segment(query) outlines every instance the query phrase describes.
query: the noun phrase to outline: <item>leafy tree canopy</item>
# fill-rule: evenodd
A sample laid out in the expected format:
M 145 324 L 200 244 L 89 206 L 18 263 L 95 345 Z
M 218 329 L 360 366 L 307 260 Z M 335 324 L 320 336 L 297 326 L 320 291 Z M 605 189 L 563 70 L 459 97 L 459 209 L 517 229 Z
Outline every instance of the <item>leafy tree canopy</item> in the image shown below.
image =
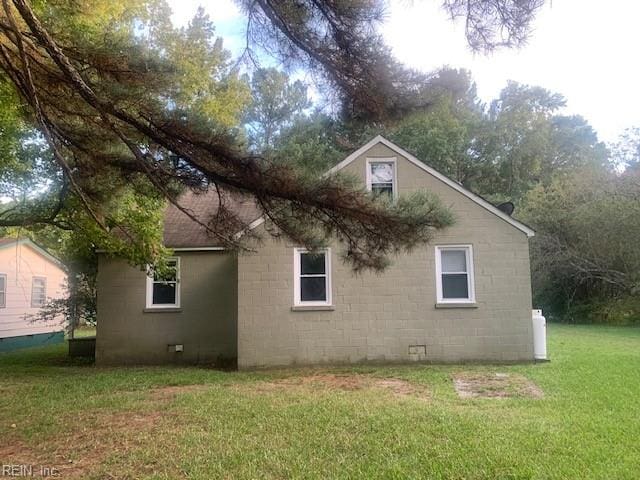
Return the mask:
M 26 212 L 42 210 L 40 205 L 3 213 L 0 225 L 52 223 L 73 227 L 79 207 L 96 226 L 95 239 L 115 251 L 128 251 L 130 259 L 138 264 L 162 254 L 159 225 L 148 212 L 147 229 L 133 221 L 162 198 L 174 203 L 181 188 L 212 188 L 251 196 L 281 234 L 313 248 L 333 237 L 345 242 L 344 258 L 356 268 L 384 268 L 388 254 L 430 240 L 434 230 L 450 224 L 450 217 L 434 198 L 418 197 L 391 206 L 375 200 L 350 181 L 336 176 L 315 178 L 276 158 L 266 159 L 245 149 L 237 128 L 250 91 L 231 63 L 206 16 L 201 11 L 186 29 L 172 29 L 166 4 L 159 0 L 127 2 L 92 2 L 61 0 L 33 4 L 26 0 L 3 0 L 0 18 L 0 67 L 4 81 L 14 88 L 27 124 L 37 129 L 48 148 L 43 157 L 58 170 L 59 182 L 46 190 L 57 202 L 47 214 L 34 216 Z M 407 69 L 394 60 L 375 27 L 385 14 L 383 1 L 331 2 L 260 2 L 242 2 L 248 18 L 248 36 L 252 45 L 267 48 L 282 61 L 301 64 L 320 74 L 341 102 L 343 117 L 376 122 L 396 121 L 406 114 L 428 106 L 437 99 L 429 85 L 433 77 Z M 202 222 L 209 233 L 230 248 L 245 248 L 246 236 L 241 239 L 235 234 L 247 225 L 223 204 L 215 217 L 225 222 Z M 508 1 L 486 11 L 486 21 L 493 25 L 504 13 L 523 16 L 520 24 L 504 21 L 504 33 L 521 37 L 540 2 L 528 2 L 530 10 L 522 9 L 523 2 Z M 469 3 L 467 14 L 477 20 L 483 15 Z M 120 202 L 132 211 L 125 219 L 120 215 Z M 118 245 L 135 245 L 132 251 Z
M 561 117 L 556 112 L 566 104 L 564 97 L 540 87 L 533 87 L 510 82 L 498 98 L 491 103 L 488 112 L 489 128 L 483 133 L 481 153 L 484 162 L 494 167 L 494 176 L 484 176 L 484 180 L 494 186 L 482 185 L 482 191 L 492 189 L 494 194 L 508 200 L 518 199 L 539 182 L 548 183 L 555 172 L 590 164 L 604 164 L 608 154 L 603 144 L 599 142 L 593 129 L 580 117 Z
M 285 128 L 302 115 L 306 109 L 312 105 L 307 93 L 307 86 L 300 80 L 290 82 L 288 74 L 273 68 L 260 68 L 254 72 L 251 80 L 252 100 L 246 115 L 246 121 L 252 146 L 258 151 L 266 151 L 272 149 L 275 137 Z
M 5 35 L 0 52 L 4 74 L 0 76 L 0 84 L 7 95 L 3 95 L 0 146 L 6 154 L 0 168 L 0 195 L 12 199 L 0 213 L 0 225 L 36 228 L 41 225 L 51 224 L 90 239 L 89 243 L 122 255 L 136 263 L 162 256 L 161 215 L 165 195 L 176 195 L 182 187 L 179 176 L 160 173 L 164 181 L 159 182 L 137 163 L 121 137 L 126 137 L 123 129 L 116 132 L 104 129 L 104 118 L 76 91 L 65 84 L 51 57 L 27 33 L 19 42 L 12 31 L 27 28 L 15 9 L 5 4 L 2 31 Z M 232 68 L 230 59 L 207 16 L 200 10 L 187 27 L 177 30 L 170 24 L 168 6 L 162 1 L 65 1 L 34 4 L 32 13 L 66 50 L 69 59 L 82 69 L 91 87 L 124 109 L 146 104 L 175 112 L 188 111 L 214 130 L 226 130 L 237 125 L 249 100 L 249 87 Z M 157 162 L 148 168 L 161 171 L 170 161 L 168 154 L 149 144 L 142 134 L 138 133 L 128 138 L 143 155 L 154 156 Z
M 619 169 L 627 169 L 631 171 L 640 171 L 640 127 L 631 127 L 624 132 L 617 143 L 613 145 L 613 157 L 616 164 Z
M 140 265 L 164 258 L 161 236 L 162 210 L 167 201 L 176 203 L 183 188 L 235 192 L 253 199 L 277 232 L 312 248 L 333 237 L 345 242 L 344 258 L 356 269 L 384 269 L 389 254 L 429 240 L 435 230 L 451 224 L 451 214 L 432 196 L 418 195 L 391 205 L 372 198 L 349 178 L 317 175 L 375 133 L 384 133 L 444 173 L 494 201 L 513 200 L 523 208 L 515 213 L 538 229 L 533 256 L 535 291 L 558 311 L 568 312 L 573 300 L 632 298 L 637 292 L 636 210 L 639 131 L 631 130 L 612 150 L 618 169 L 610 169 L 610 153 L 583 117 L 561 115 L 564 98 L 542 88 L 510 83 L 489 106 L 479 101 L 469 73 L 448 69 L 424 74 L 397 63 L 377 29 L 386 14 L 383 0 L 315 1 L 238 0 L 247 16 L 247 57 L 256 60 L 256 48 L 273 56 L 282 67 L 300 67 L 314 74 L 317 90 L 334 102 L 336 116 L 310 110 L 305 85 L 274 69 L 257 69 L 249 82 L 239 71 L 201 9 L 188 26 L 177 30 L 169 23 L 169 10 L 164 0 L 38 0 L 2 0 L 0 11 L 0 187 L 0 227 L 26 229 L 53 246 L 59 228 L 71 233 L 59 235 L 58 253 L 89 261 L 96 245 Z M 468 44 L 475 52 L 522 45 L 544 0 L 447 0 L 442 5 L 452 18 L 464 18 Z M 244 249 L 251 235 L 239 238 L 236 233 L 247 226 L 223 203 L 216 217 L 201 225 L 228 248 Z M 249 131 L 248 145 L 242 127 Z
M 640 321 L 640 303 L 637 296 L 640 291 L 640 250 L 637 239 L 640 234 L 640 178 L 636 172 L 629 171 L 621 175 L 603 169 L 584 167 L 564 175 L 555 177 L 549 185 L 538 185 L 526 195 L 521 217 L 536 227 L 536 234 L 531 243 L 533 282 L 536 304 L 545 305 L 556 318 L 565 320 L 624 323 Z
M 333 119 L 318 114 L 296 121 L 276 142 L 280 148 L 287 146 L 288 158 L 299 164 L 313 166 L 322 165 L 329 166 L 373 136 L 380 133 L 401 145 L 431 166 L 467 187 L 498 203 L 506 200 L 517 202 L 532 188 L 541 183 L 547 185 L 554 177 L 587 166 L 607 167 L 610 163 L 610 153 L 591 126 L 581 116 L 566 116 L 557 112 L 566 104 L 563 97 L 540 87 L 509 82 L 497 98 L 488 105 L 483 104 L 477 96 L 476 89 L 469 72 L 445 68 L 432 74 L 428 85 L 432 101 L 429 106 L 416 110 L 397 121 L 375 122 Z M 317 162 L 312 151 L 335 152 L 322 154 L 330 162 Z
M 425 87 L 430 75 L 407 68 L 398 62 L 384 43 L 377 27 L 386 16 L 386 2 L 379 0 L 342 0 L 327 2 L 312 0 L 238 0 L 247 15 L 247 35 L 251 44 L 271 53 L 288 65 L 299 65 L 310 71 L 323 73 L 326 82 L 335 92 L 341 103 L 343 115 L 356 119 L 375 121 L 403 118 L 406 114 L 429 105 L 432 101 L 431 90 Z M 446 0 L 442 7 L 454 18 L 463 18 L 466 24 L 466 34 L 469 45 L 474 51 L 490 51 L 497 48 L 522 45 L 528 37 L 532 20 L 545 0 L 478 0 L 468 1 Z

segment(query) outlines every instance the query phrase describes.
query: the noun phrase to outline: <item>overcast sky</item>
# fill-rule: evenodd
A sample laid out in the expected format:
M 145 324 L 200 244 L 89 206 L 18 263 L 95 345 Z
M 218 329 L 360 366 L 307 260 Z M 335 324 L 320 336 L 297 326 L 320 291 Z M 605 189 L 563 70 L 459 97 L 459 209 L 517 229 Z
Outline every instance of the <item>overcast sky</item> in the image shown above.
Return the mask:
M 488 56 L 471 54 L 465 44 L 463 23 L 451 23 L 440 8 L 439 0 L 394 0 L 382 31 L 398 58 L 408 65 L 428 72 L 444 65 L 469 69 L 477 83 L 480 97 L 487 102 L 496 97 L 508 80 L 541 86 L 564 95 L 569 103 L 565 113 L 582 114 L 594 127 L 603 141 L 614 141 L 622 130 L 631 126 L 640 126 L 640 30 L 637 25 L 640 14 L 640 3 L 633 0 L 554 0 L 542 8 L 536 20 L 533 33 L 528 45 L 521 50 L 503 50 Z M 173 21 L 180 25 L 186 24 L 199 5 L 203 5 L 216 25 L 218 34 L 225 38 L 225 45 L 235 53 L 242 49 L 243 41 L 244 18 L 231 0 L 168 0 L 174 12 Z

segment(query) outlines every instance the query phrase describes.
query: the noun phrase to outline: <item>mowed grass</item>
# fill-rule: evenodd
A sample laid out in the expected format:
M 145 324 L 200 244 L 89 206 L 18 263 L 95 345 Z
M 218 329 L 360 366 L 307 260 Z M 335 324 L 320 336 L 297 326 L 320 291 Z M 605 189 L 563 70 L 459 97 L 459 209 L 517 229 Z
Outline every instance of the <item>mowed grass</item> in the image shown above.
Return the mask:
M 0 355 L 0 462 L 56 466 L 65 478 L 353 478 L 540 479 L 552 478 L 635 479 L 640 476 L 640 329 L 550 325 L 548 332 L 551 363 L 508 366 L 405 366 L 303 369 L 256 372 L 224 372 L 203 368 L 99 368 L 66 358 L 64 347 L 41 348 Z M 459 374 L 502 373 L 525 376 L 544 391 L 544 397 L 459 399 L 453 387 L 452 377 Z M 404 379 L 424 395 L 399 395 L 390 389 L 306 384 L 304 379 L 313 374 L 351 378 Z

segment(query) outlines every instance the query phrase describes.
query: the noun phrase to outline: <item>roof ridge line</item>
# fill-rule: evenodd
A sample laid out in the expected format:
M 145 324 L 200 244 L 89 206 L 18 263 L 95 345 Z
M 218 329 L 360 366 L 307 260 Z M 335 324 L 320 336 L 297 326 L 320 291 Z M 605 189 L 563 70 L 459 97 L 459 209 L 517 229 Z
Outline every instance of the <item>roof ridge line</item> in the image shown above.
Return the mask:
M 526 234 L 529 238 L 535 236 L 535 231 L 530 227 L 508 215 L 480 196 L 433 168 L 421 161 L 416 157 L 399 146 L 379 134 L 364 145 L 349 155 L 343 160 L 336 165 L 325 172 L 322 176 L 323 178 L 339 171 L 351 163 L 362 154 L 378 143 L 381 143 L 397 153 L 403 156 L 410 162 L 444 183 L 495 215 L 510 225 Z M 252 230 L 262 224 L 265 220 L 264 214 L 262 216 L 250 223 L 247 227 L 235 234 L 234 238 L 239 238 L 248 231 Z

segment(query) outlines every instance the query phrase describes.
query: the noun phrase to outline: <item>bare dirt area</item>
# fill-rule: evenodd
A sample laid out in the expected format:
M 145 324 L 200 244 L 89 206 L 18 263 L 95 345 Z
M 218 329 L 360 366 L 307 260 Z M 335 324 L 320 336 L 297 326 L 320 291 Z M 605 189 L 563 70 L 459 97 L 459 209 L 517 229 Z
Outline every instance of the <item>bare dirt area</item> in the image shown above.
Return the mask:
M 453 375 L 453 382 L 455 390 L 460 398 L 542 398 L 544 395 L 541 389 L 531 381 L 522 375 L 510 373 L 471 373 L 461 372 Z
M 180 394 L 197 393 L 205 391 L 211 388 L 210 386 L 197 384 L 198 385 L 185 385 L 169 386 L 152 389 L 149 395 L 152 400 L 161 401 L 169 401 L 175 399 Z
M 173 417 L 164 414 L 167 400 L 176 394 L 159 389 L 162 393 L 154 392 L 150 395 L 151 409 L 143 411 L 105 412 L 83 412 L 65 416 L 62 429 L 52 438 L 44 438 L 26 443 L 13 435 L 0 440 L 0 461 L 5 465 L 24 466 L 27 470 L 20 472 L 22 476 L 61 478 L 68 479 L 84 479 L 99 473 L 104 463 L 114 456 L 125 458 L 134 450 L 147 443 L 149 438 L 157 436 L 170 429 Z M 153 473 L 153 465 L 136 465 L 139 474 Z M 118 475 L 109 475 L 108 478 L 119 478 Z
M 376 389 L 386 391 L 398 397 L 429 398 L 428 391 L 424 386 L 418 385 L 402 379 L 394 378 L 380 378 L 362 374 L 340 374 L 319 373 L 310 375 L 290 377 L 252 385 L 252 391 L 257 393 L 278 392 L 285 390 L 330 391 L 360 391 L 370 389 Z

